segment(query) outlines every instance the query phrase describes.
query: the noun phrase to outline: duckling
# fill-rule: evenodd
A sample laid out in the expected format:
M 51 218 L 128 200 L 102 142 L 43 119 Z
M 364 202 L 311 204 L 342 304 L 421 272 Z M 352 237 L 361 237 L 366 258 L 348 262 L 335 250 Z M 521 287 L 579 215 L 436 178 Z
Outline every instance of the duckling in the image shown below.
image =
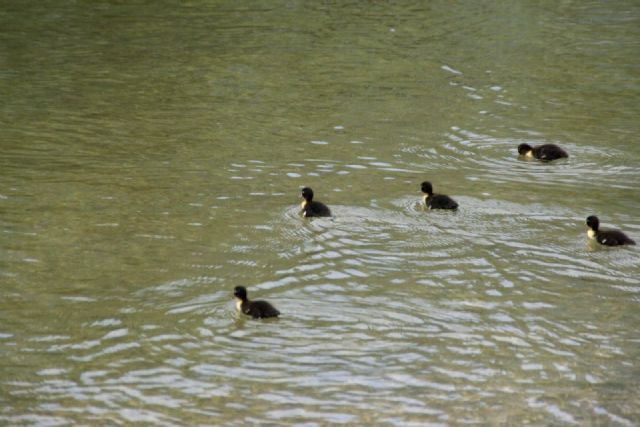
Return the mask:
M 458 204 L 453 199 L 446 195 L 438 194 L 434 194 L 431 183 L 426 181 L 421 184 L 421 190 L 424 194 L 423 199 L 426 206 L 430 209 L 445 209 L 454 210 L 458 208 Z
M 635 242 L 621 231 L 619 230 L 599 230 L 599 219 L 595 216 L 590 216 L 586 218 L 586 223 L 589 228 L 587 235 L 589 239 L 594 239 L 599 243 L 606 246 L 631 245 L 635 245 Z
M 268 302 L 260 300 L 256 301 L 250 301 L 247 296 L 247 291 L 245 287 L 241 286 L 237 286 L 234 290 L 234 296 L 236 299 L 236 307 L 239 312 L 252 316 L 254 319 L 261 318 L 265 318 L 276 317 L 280 315 L 280 312 Z
M 317 201 L 313 201 L 314 194 L 312 189 L 308 187 L 304 187 L 301 192 L 302 196 L 305 200 L 301 203 L 301 207 L 304 217 L 331 217 L 331 212 L 327 205 Z
M 518 153 L 527 157 L 532 157 L 544 161 L 550 161 L 555 160 L 561 158 L 567 158 L 568 154 L 565 150 L 554 144 L 544 144 L 532 147 L 532 146 L 526 143 L 523 143 L 518 146 Z

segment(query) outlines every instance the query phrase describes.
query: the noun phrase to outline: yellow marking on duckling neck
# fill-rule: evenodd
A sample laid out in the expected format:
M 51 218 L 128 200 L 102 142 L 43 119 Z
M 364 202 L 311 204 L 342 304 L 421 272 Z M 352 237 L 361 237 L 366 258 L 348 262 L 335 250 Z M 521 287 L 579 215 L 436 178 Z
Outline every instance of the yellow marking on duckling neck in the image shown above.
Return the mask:
M 427 194 L 423 195 L 423 201 L 425 204 L 426 205 L 427 203 L 427 199 L 430 197 L 428 196 L 430 195 Z
M 529 150 L 525 155 L 525 157 L 533 158 L 534 156 L 533 150 Z
M 241 308 L 242 304 L 242 300 L 238 299 L 236 301 L 236 306 L 237 310 L 241 312 L 242 310 Z
M 301 203 L 300 208 L 302 210 L 304 210 L 308 202 L 307 200 L 303 200 Z
M 596 237 L 596 232 L 594 230 L 590 229 L 587 232 L 587 234 L 588 238 L 593 239 L 597 238 Z

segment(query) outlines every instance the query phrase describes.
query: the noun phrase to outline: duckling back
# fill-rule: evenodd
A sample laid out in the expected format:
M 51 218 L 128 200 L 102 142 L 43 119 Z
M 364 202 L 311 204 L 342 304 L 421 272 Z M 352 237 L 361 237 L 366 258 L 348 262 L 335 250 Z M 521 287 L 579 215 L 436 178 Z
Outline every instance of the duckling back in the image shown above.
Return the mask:
M 458 204 L 453 199 L 446 195 L 437 194 L 433 194 L 433 195 L 425 197 L 425 202 L 426 206 L 430 209 L 442 209 L 455 210 L 458 208 Z
M 324 204 L 320 202 L 314 201 L 309 202 L 305 202 L 303 206 L 303 217 L 330 217 L 331 213 L 330 209 Z
M 276 308 L 266 301 L 259 300 L 257 301 L 248 301 L 241 306 L 241 311 L 245 314 L 252 316 L 254 319 L 259 318 L 266 318 L 277 317 L 281 314 Z

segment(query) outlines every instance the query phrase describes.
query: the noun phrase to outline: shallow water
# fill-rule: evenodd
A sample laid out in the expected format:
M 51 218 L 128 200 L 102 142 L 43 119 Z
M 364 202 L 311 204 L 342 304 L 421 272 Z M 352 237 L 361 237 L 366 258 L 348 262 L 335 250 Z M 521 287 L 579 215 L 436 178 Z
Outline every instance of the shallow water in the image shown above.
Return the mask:
M 518 2 L 508 6 L 489 3 L 402 2 L 391 5 L 284 2 L 147 4 L 113 1 L 100 4 L 33 2 L 5 5 L 0 12 L 0 284 L 0 423 L 11 425 L 113 424 L 204 425 L 290 424 L 455 425 L 635 425 L 640 423 L 640 309 L 640 253 L 636 247 L 602 248 L 586 241 L 585 217 L 592 214 L 639 240 L 640 114 L 640 7 L 634 2 Z M 269 299 L 283 314 L 279 320 L 254 321 L 236 316 L 230 293 L 235 285 L 247 285 L 251 297 Z M 518 158 L 516 148 L 521 142 L 562 144 L 571 158 L 545 164 Z M 420 204 L 419 183 L 427 179 L 461 204 L 457 212 L 425 211 Z M 299 189 L 307 184 L 334 211 L 334 218 L 306 220 L 298 216 Z

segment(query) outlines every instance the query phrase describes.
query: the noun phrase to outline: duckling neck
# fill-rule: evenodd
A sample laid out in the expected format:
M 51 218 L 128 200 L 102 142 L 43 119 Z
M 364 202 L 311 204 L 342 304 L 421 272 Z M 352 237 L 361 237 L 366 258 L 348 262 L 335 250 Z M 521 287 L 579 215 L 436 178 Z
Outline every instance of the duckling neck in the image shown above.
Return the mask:
M 597 231 L 593 229 L 590 228 L 587 232 L 588 238 L 593 239 L 595 239 L 597 234 Z
M 236 302 L 236 307 L 238 311 L 242 312 L 243 306 L 249 302 L 248 299 L 243 300 L 241 299 L 237 299 Z

